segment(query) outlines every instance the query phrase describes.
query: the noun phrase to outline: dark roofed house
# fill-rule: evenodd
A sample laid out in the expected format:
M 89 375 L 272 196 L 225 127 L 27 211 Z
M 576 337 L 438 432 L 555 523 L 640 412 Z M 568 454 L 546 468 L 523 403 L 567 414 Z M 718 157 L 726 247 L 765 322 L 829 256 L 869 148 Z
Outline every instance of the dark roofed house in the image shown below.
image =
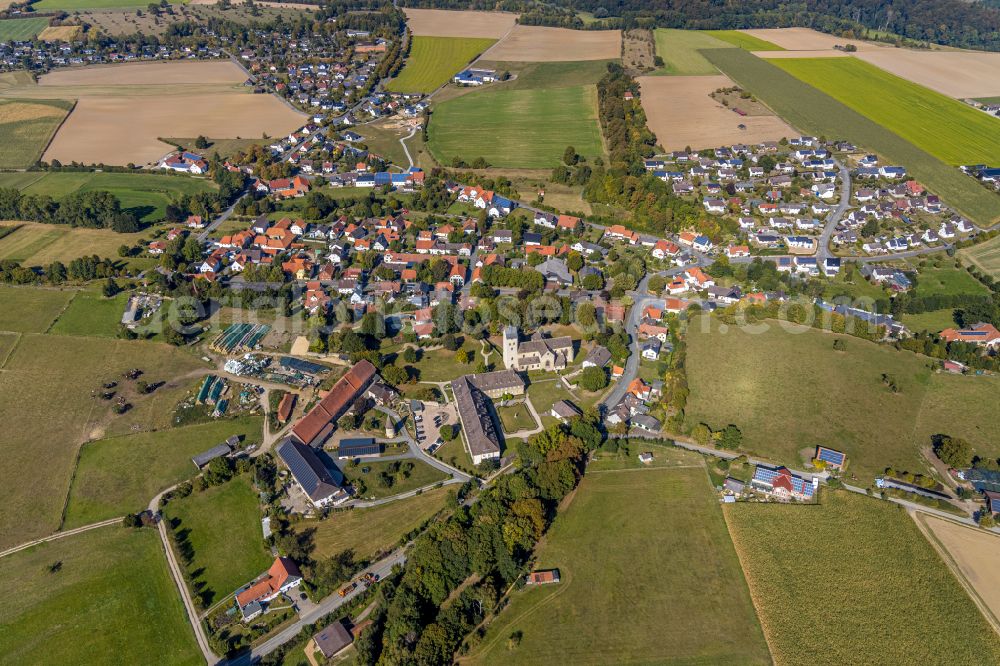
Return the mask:
M 989 511 L 994 514 L 1000 513 L 1000 493 L 989 490 L 985 490 L 983 491 L 986 501 L 986 505 Z
M 336 621 L 313 636 L 305 648 L 306 656 L 311 656 L 317 649 L 325 659 L 331 659 L 349 646 L 353 640 L 352 633 L 346 629 L 341 621 Z
M 593 366 L 604 368 L 611 359 L 611 354 L 605 347 L 598 345 L 592 349 L 582 363 L 582 367 L 585 368 Z
M 451 382 L 460 421 L 464 430 L 473 464 L 478 465 L 488 459 L 500 459 L 501 437 L 492 417 L 487 396 L 474 385 L 469 376 L 463 376 Z
M 561 420 L 566 420 L 581 415 L 581 411 L 574 405 L 570 402 L 565 400 L 560 400 L 552 405 L 551 414 L 554 418 Z
M 315 506 L 323 506 L 331 504 L 338 504 L 348 499 L 349 495 L 334 479 L 330 472 L 311 447 L 301 444 L 290 438 L 286 438 L 277 446 L 277 453 L 289 470 L 297 483 Z
M 342 459 L 375 456 L 381 455 L 382 451 L 382 445 L 375 442 L 374 438 L 351 438 L 342 440 L 338 445 L 337 454 L 338 458 Z

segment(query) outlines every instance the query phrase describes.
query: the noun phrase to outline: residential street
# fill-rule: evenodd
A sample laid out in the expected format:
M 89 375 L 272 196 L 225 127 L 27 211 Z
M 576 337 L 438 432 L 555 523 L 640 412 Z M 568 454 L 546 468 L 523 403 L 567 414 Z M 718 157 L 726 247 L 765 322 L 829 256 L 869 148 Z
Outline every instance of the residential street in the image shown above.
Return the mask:
M 851 179 L 849 169 L 840 162 L 836 161 L 839 171 L 841 185 L 838 205 L 829 215 L 822 233 L 818 240 L 818 245 L 816 254 L 817 262 L 822 263 L 828 258 L 834 256 L 830 248 L 830 242 L 837 225 L 849 207 L 851 195 Z

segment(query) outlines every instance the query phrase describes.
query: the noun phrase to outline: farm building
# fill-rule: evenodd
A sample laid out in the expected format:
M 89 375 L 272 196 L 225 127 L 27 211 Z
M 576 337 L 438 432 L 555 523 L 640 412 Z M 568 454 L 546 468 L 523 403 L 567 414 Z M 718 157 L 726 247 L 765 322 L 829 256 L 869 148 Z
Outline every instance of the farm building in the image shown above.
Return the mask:
M 320 446 L 333 430 L 335 421 L 346 412 L 353 403 L 378 377 L 374 366 L 366 359 L 357 364 L 335 384 L 323 399 L 312 408 L 309 413 L 297 422 L 292 431 L 293 437 L 303 444 Z
M 343 459 L 377 456 L 381 455 L 383 446 L 375 442 L 374 438 L 350 438 L 341 440 L 338 446 L 337 453 L 338 458 Z
M 560 575 L 558 569 L 552 569 L 550 570 L 543 570 L 529 573 L 526 577 L 525 583 L 528 585 L 537 585 L 559 583 L 560 581 Z
M 235 596 L 237 604 L 241 611 L 244 621 L 252 620 L 263 612 L 263 604 L 295 587 L 299 586 L 302 581 L 301 573 L 294 561 L 284 557 L 278 557 L 266 573 L 250 584 L 238 590 Z
M 823 462 L 828 467 L 833 467 L 839 469 L 843 469 L 846 465 L 846 454 L 838 451 L 821 446 L 817 446 L 816 451 L 815 459 Z
M 291 473 L 295 481 L 309 499 L 311 503 L 317 507 L 341 503 L 349 498 L 348 492 L 335 480 L 330 472 L 311 447 L 299 443 L 290 438 L 286 438 L 277 446 L 277 453 Z
M 290 419 L 297 399 L 297 394 L 291 393 L 286 393 L 282 398 L 278 406 L 277 414 L 278 422 L 285 423 Z
M 815 493 L 815 483 L 793 474 L 786 467 L 770 467 L 762 465 L 757 465 L 751 483 L 755 489 L 782 499 L 812 500 Z
M 287 356 L 284 356 L 279 359 L 279 363 L 282 368 L 293 371 L 316 376 L 329 371 L 329 368 L 323 365 Z
M 231 436 L 227 441 L 212 448 L 193 457 L 192 461 L 198 469 L 205 467 L 211 460 L 228 455 L 234 451 L 239 444 L 239 436 Z

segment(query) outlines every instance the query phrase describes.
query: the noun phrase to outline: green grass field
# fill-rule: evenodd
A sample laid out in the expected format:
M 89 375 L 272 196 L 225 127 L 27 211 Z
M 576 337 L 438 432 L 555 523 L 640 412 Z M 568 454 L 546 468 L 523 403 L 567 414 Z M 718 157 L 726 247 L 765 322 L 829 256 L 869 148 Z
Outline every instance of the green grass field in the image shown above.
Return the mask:
M 978 268 L 979 270 L 996 278 L 1000 278 L 1000 235 L 987 241 L 959 250 L 959 257 Z
M 119 233 L 106 229 L 94 229 L 39 223 L 18 223 L 17 229 L 0 238 L 0 259 L 16 261 L 25 266 L 39 266 L 44 268 L 54 261 L 60 261 L 67 264 L 74 259 L 95 254 L 101 257 L 117 259 L 117 250 L 122 244 L 131 245 L 148 236 L 141 233 Z M 131 267 L 150 260 L 139 257 L 126 260 Z
M 572 145 L 578 153 L 590 159 L 604 155 L 596 112 L 596 88 L 591 85 L 549 89 L 499 90 L 478 91 L 442 103 L 435 109 L 429 128 L 429 148 L 439 162 L 449 165 L 456 156 L 470 162 L 481 156 L 493 166 L 512 168 L 550 168 L 559 164 L 566 147 Z
M 982 455 L 1000 455 L 1000 427 L 981 405 L 995 404 L 1000 397 L 1000 377 L 960 378 L 931 374 L 931 359 L 857 339 L 811 330 L 800 333 L 788 333 L 771 320 L 769 331 L 755 335 L 731 326 L 724 334 L 714 318 L 709 332 L 702 331 L 702 318 L 689 327 L 687 367 L 690 396 L 686 411 L 688 423 L 705 422 L 717 430 L 732 422 L 742 430 L 744 448 L 770 460 L 799 467 L 810 458 L 799 453 L 822 444 L 848 453 L 851 471 L 866 483 L 887 466 L 917 471 L 925 466 L 919 448 L 929 446 L 931 434 L 942 433 L 967 438 Z M 901 390 L 894 395 L 881 382 L 883 372 L 894 376 Z M 845 340 L 846 352 L 834 351 L 831 344 L 837 336 Z
M 921 297 L 939 295 L 951 295 L 966 294 L 989 295 L 989 290 L 964 269 L 956 266 L 952 260 L 939 259 L 928 263 L 924 268 L 920 269 L 917 278 L 917 285 L 914 291 L 914 296 Z
M 656 46 L 656 52 L 665 62 L 664 68 L 654 73 L 669 75 L 717 75 L 718 69 L 699 53 L 700 49 L 732 48 L 728 40 L 718 39 L 708 32 L 659 28 L 654 31 Z
M 245 417 L 237 419 L 218 420 L 209 423 L 110 438 L 88 443 L 82 448 L 70 492 L 64 527 L 71 528 L 143 509 L 157 493 L 196 474 L 197 470 L 191 461 L 192 457 L 222 442 L 232 435 L 239 435 L 249 442 L 260 442 L 262 429 L 262 417 Z
M 128 299 L 128 294 L 123 292 L 111 298 L 106 298 L 94 288 L 78 292 L 64 312 L 59 317 L 49 330 L 52 334 L 105 337 L 116 337 L 119 330 L 121 317 Z
M 77 294 L 76 290 L 45 289 L 2 285 L 0 291 L 0 330 L 24 333 L 41 333 L 46 331 L 59 316 Z
M 983 225 L 1000 219 L 1000 196 L 987 190 L 973 179 L 860 113 L 788 73 L 771 62 L 756 57 L 743 49 L 729 48 L 705 50 L 704 55 L 737 83 L 754 94 L 795 128 L 819 136 L 844 138 L 882 155 L 889 161 L 906 166 L 908 173 L 940 196 L 948 204 Z M 945 118 L 948 132 L 957 131 L 954 120 Z M 970 113 L 977 113 L 987 121 L 994 122 L 983 114 L 970 109 Z M 934 129 L 935 136 L 943 134 Z
M 708 30 L 706 34 L 749 51 L 782 51 L 786 49 L 767 41 L 738 30 Z
M 375 507 L 334 513 L 323 521 L 309 520 L 296 523 L 295 528 L 300 531 L 314 529 L 315 558 L 331 556 L 350 549 L 359 558 L 367 558 L 379 552 L 391 550 L 405 534 L 417 528 L 444 508 L 448 488 L 431 490 L 407 499 L 395 501 Z
M 727 521 L 777 664 L 886 664 L 913 663 L 985 664 L 1000 662 L 1000 640 L 903 508 L 886 502 L 842 492 L 825 491 L 821 506 L 740 503 L 725 506 Z
M 394 461 L 361 460 L 354 468 L 347 464 L 339 465 L 346 476 L 352 484 L 359 480 L 363 481 L 366 487 L 364 496 L 377 499 L 400 494 L 428 486 L 447 479 L 447 475 L 418 459 L 399 461 L 403 463 L 413 463 L 413 468 L 408 477 L 398 476 L 391 487 L 381 487 L 376 479 L 382 471 L 389 472 Z
M 247 475 L 241 475 L 220 486 L 211 487 L 202 492 L 195 492 L 186 498 L 173 500 L 165 507 L 164 516 L 176 524 L 175 531 L 186 532 L 193 551 L 193 559 L 186 567 L 193 580 L 193 596 L 204 608 L 214 605 L 243 585 L 251 581 L 270 566 L 273 559 L 263 540 L 258 500 Z
M 525 404 L 521 403 L 510 407 L 501 407 L 497 409 L 498 415 L 500 418 L 504 433 L 512 433 L 522 430 L 529 430 L 537 426 L 534 419 Z
M 0 549 L 51 533 L 58 529 L 81 443 L 102 437 L 120 423 L 148 426 L 168 418 L 174 407 L 163 394 L 133 398 L 134 408 L 121 417 L 113 417 L 110 404 L 91 395 L 104 381 L 121 378 L 121 373 L 130 368 L 141 368 L 149 380 L 167 381 L 203 366 L 193 354 L 163 344 L 147 342 L 23 333 L 0 374 L 0 419 L 5 424 L 0 450 L 5 463 L 0 478 Z M 11 299 L 0 289 L 0 311 L 7 312 Z M 18 303 L 27 304 L 29 300 L 19 294 Z
M 0 42 L 21 41 L 27 41 L 32 39 L 48 26 L 49 19 L 45 18 L 29 18 L 25 19 L 18 19 L 0 20 Z
M 189 177 L 139 173 L 71 172 L 48 172 L 44 173 L 10 173 L 0 174 L 0 187 L 17 187 L 27 194 L 46 195 L 57 199 L 74 192 L 101 190 L 109 191 L 119 198 L 123 209 L 131 211 L 145 224 L 163 219 L 166 206 L 183 195 L 214 191 L 216 187 L 210 180 Z
M 1000 155 L 1000 121 L 972 108 L 961 102 L 891 74 L 875 66 L 855 58 L 774 59 L 774 64 L 827 94 L 945 162 L 954 165 L 988 162 Z
M 176 588 L 169 574 L 159 537 L 154 530 L 126 530 L 113 525 L 51 542 L 0 559 L 0 573 L 7 582 L 8 598 L 0 609 L 0 651 L 6 664 L 72 664 L 94 666 L 111 663 L 134 664 L 154 662 L 175 666 L 194 666 L 203 662 Z M 48 567 L 59 562 L 59 570 L 51 574 Z
M 17 169 L 30 167 L 40 158 L 55 132 L 73 106 L 72 102 L 60 100 L 0 100 L 0 144 L 5 148 L 0 153 L 0 168 Z M 27 21 L 0 21 L 0 31 L 3 23 L 22 23 Z M 45 23 L 45 19 L 37 19 Z
M 493 44 L 497 40 L 481 38 L 435 37 L 417 36 L 412 38 L 410 52 L 403 70 L 388 84 L 387 89 L 394 92 L 416 92 L 429 93 L 446 83 L 467 64 Z
M 953 318 L 954 309 L 948 308 L 917 314 L 904 314 L 902 318 L 902 323 L 913 332 L 928 331 L 936 333 L 944 329 L 955 325 Z
M 704 664 L 771 664 L 770 656 L 718 504 L 700 458 L 690 455 L 688 467 L 588 472 L 568 507 L 562 508 L 539 549 L 535 569 L 558 568 L 563 582 L 513 592 L 511 602 L 491 624 L 479 648 L 474 650 L 470 662 L 492 664 L 607 664 L 611 663 Z M 508 637 L 522 631 L 520 645 L 508 650 Z

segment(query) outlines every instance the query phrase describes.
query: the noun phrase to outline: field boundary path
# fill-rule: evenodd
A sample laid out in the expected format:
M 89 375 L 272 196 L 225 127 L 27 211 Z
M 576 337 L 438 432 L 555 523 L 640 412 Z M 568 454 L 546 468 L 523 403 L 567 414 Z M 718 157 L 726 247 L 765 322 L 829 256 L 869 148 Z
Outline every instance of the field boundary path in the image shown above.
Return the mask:
M 0 552 L 0 558 L 8 556 L 40 544 L 52 541 L 102 527 L 121 524 L 123 516 L 113 518 L 53 534 L 48 536 L 21 544 Z

